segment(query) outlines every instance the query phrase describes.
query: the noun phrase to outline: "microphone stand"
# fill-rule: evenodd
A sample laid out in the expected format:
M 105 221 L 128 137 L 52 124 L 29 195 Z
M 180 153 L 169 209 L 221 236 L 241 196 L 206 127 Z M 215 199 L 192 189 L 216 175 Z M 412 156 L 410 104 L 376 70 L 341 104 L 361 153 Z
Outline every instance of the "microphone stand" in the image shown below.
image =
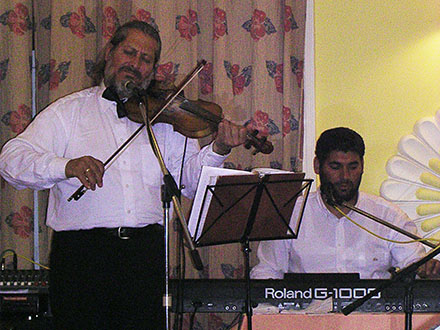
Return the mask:
M 345 207 L 370 219 L 385 226 L 406 236 L 415 240 L 421 240 L 422 238 L 417 235 L 414 234 L 392 224 L 371 214 L 364 211 L 356 207 L 351 205 L 344 202 L 343 202 L 339 205 Z M 428 241 L 423 240 L 421 243 L 432 248 L 434 248 L 439 246 L 435 244 Z
M 428 241 L 423 240 L 421 243 L 434 249 L 432 250 L 419 260 L 402 269 L 394 274 L 391 279 L 378 286 L 377 288 L 365 296 L 356 300 L 342 309 L 343 315 L 348 315 L 372 297 L 399 280 L 403 280 L 405 284 L 404 311 L 405 313 L 405 330 L 412 330 L 413 296 L 413 283 L 417 269 L 431 259 L 440 253 L 439 245 L 434 244 Z M 324 192 L 327 197 L 327 203 L 331 206 L 339 205 L 345 207 L 387 227 L 415 240 L 420 240 L 420 237 L 410 232 L 404 230 L 388 222 L 349 204 L 344 202 L 336 202 L 332 195 L 329 199 L 328 193 Z
M 165 239 L 165 288 L 164 305 L 166 309 L 166 329 L 170 329 L 169 322 L 169 315 L 171 307 L 171 297 L 169 294 L 169 215 L 170 202 L 171 200 L 180 221 L 181 227 L 190 246 L 190 253 L 194 266 L 198 271 L 203 270 L 203 265 L 199 254 L 190 235 L 180 201 L 180 191 L 174 179 L 168 169 L 167 169 L 151 124 L 146 115 L 147 113 L 144 102 L 140 102 L 139 107 L 144 117 L 145 125 L 153 152 L 157 158 L 160 167 L 163 174 L 163 179 L 164 183 L 162 186 L 161 198 L 163 203 L 164 212 Z

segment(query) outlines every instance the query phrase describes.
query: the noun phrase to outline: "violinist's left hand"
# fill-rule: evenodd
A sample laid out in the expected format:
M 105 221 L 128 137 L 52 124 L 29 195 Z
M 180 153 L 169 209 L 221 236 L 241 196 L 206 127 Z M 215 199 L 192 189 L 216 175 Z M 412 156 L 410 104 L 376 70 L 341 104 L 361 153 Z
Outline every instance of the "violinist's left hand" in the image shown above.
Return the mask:
M 431 259 L 424 264 L 418 268 L 417 273 L 421 278 L 440 278 L 440 263 L 439 261 L 435 259 Z
M 217 134 L 213 146 L 213 151 L 221 155 L 225 155 L 229 153 L 232 148 L 240 145 L 247 141 L 247 131 L 247 127 L 237 125 L 227 120 L 222 120 L 218 126 Z

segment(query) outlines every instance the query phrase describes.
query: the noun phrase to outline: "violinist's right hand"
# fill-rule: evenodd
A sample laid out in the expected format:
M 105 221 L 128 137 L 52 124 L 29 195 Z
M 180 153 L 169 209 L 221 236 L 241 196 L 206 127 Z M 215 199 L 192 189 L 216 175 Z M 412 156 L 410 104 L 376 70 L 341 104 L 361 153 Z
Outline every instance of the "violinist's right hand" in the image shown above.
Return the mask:
M 95 190 L 97 185 L 102 188 L 103 184 L 104 164 L 100 160 L 96 159 L 91 156 L 83 156 L 83 157 L 72 159 L 67 163 L 65 169 L 65 173 L 67 178 L 77 177 L 81 182 L 87 189 Z

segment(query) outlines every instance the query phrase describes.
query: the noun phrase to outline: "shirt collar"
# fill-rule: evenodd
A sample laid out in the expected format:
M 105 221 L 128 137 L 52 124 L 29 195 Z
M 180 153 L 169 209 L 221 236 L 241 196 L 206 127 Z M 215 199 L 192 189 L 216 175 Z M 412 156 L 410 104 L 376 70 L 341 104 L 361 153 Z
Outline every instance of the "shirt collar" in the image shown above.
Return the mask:
M 123 101 L 119 99 L 119 97 L 114 89 L 105 86 L 103 82 L 100 85 L 99 94 L 101 98 L 116 104 L 116 110 L 118 118 L 122 118 L 126 116 L 127 116 L 127 112 L 125 108 L 124 103 Z

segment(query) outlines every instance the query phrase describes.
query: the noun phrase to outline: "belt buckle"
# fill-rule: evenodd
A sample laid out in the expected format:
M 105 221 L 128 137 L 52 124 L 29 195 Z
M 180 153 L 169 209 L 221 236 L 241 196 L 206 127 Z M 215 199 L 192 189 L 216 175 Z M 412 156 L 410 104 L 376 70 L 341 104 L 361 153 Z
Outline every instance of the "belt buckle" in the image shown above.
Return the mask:
M 118 227 L 117 233 L 119 238 L 123 240 L 127 240 L 130 239 L 130 236 L 124 236 L 122 232 L 123 228 L 124 227 Z

